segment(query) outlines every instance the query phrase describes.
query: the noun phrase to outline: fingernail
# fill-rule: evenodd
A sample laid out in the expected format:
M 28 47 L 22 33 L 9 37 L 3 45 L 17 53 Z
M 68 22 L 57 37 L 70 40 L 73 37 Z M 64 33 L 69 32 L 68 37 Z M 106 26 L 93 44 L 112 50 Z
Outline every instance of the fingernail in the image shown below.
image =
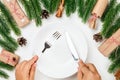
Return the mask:
M 36 67 L 37 64 L 35 62 L 33 66 Z

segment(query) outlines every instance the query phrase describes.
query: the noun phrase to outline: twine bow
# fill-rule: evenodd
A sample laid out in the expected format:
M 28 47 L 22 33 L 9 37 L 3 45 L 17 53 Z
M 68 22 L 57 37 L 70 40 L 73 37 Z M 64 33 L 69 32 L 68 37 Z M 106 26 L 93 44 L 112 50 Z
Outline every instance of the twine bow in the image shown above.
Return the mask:
M 90 18 L 88 22 L 89 22 L 89 24 L 90 28 L 95 29 L 96 27 L 96 21 L 98 17 L 96 14 L 93 14 L 91 18 Z

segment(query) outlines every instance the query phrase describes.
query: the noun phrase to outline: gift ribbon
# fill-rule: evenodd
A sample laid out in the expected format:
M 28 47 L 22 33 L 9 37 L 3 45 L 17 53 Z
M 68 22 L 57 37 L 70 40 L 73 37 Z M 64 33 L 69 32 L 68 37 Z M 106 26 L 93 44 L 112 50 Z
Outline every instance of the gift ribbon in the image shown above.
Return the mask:
M 88 20 L 90 21 L 88 21 L 91 28 L 95 28 L 96 26 L 96 21 L 98 17 L 96 13 L 94 13 L 90 19 Z
M 120 45 L 120 41 L 117 40 L 116 38 L 118 38 L 120 38 L 120 34 L 118 37 L 114 38 L 116 37 L 114 37 L 112 36 L 109 40 L 108 38 L 108 42 L 106 42 L 110 44 L 104 49 L 103 49 L 102 53 L 103 53 L 110 47 L 112 46 L 109 46 L 113 43 L 115 43 L 118 47 Z
M 9 2 L 10 8 L 11 8 L 13 9 L 13 13 L 19 17 L 19 19 L 24 19 L 25 16 L 20 13 L 22 12 L 20 12 L 18 7 L 17 9 L 17 0 L 16 0 L 12 3 L 13 2 Z

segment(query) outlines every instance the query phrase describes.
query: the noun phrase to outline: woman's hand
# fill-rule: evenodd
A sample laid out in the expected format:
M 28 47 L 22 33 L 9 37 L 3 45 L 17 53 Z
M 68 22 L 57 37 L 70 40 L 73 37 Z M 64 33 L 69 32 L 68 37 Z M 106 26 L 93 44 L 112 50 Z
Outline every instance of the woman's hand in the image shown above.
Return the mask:
M 16 80 L 34 80 L 35 73 L 36 65 L 36 61 L 38 60 L 38 56 L 34 56 L 31 60 L 27 61 L 24 61 L 22 62 L 16 66 L 16 70 L 15 74 L 16 76 Z
M 80 68 L 79 66 L 78 75 L 78 80 L 101 80 L 101 78 L 97 70 L 94 65 L 89 63 L 90 64 L 86 64 L 82 62 L 84 61 L 80 61 L 79 64 Z

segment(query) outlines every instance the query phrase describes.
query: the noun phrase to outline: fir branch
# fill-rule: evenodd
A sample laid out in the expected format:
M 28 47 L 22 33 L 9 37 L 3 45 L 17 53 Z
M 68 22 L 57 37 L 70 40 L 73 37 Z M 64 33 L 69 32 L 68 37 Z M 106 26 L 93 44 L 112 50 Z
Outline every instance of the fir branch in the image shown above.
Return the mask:
M 57 9 L 60 3 L 60 0 L 50 0 L 50 13 L 53 14 Z
M 9 34 L 10 34 L 11 30 L 10 32 L 9 24 L 8 26 L 6 22 L 5 24 L 5 20 L 0 17 L 0 24 L 3 31 L 4 29 L 4 33 Z
M 20 34 L 21 36 L 21 32 L 13 18 L 10 14 L 9 10 L 7 10 L 7 8 L 3 5 L 1 1 L 0 2 L 0 9 L 5 16 L 5 19 L 7 19 L 7 21 L 10 25 L 11 28 L 15 34 L 19 36 Z
M 3 72 L 5 71 L 0 70 L 0 77 L 2 77 L 6 79 L 7 79 L 10 77 L 6 74 L 8 73 Z
M 104 37 L 107 31 L 108 30 L 110 30 L 108 29 L 112 26 L 110 25 L 113 25 L 115 20 L 116 20 L 116 16 L 118 16 L 120 9 L 120 4 L 119 4 L 114 8 L 112 8 L 110 12 L 107 14 L 103 25 L 102 32 L 101 32 Z
M 103 36 L 106 38 L 110 38 L 108 37 L 112 36 L 112 34 L 116 32 L 120 27 L 120 16 L 116 21 L 114 25 L 113 25 L 107 30 L 105 35 Z
M 76 3 L 77 5 L 76 1 L 77 0 L 65 0 L 65 6 L 66 14 L 68 17 L 73 13 L 76 11 L 76 6 L 77 8 Z
M 41 9 L 40 2 L 37 0 L 31 0 L 31 2 L 33 6 L 35 13 L 35 21 L 37 26 L 41 25 L 42 24 L 41 17 L 42 10 Z
M 16 50 L 16 47 L 15 47 L 8 42 L 6 40 L 6 42 L 0 39 L 0 46 L 4 49 L 8 51 L 13 52 Z
M 88 2 L 86 1 L 88 5 L 84 5 L 86 6 L 85 12 L 83 16 L 83 22 L 86 22 L 88 19 L 95 5 L 97 1 L 98 0 L 89 0 Z
M 120 63 L 119 65 L 120 60 L 120 56 L 114 60 L 110 66 L 108 70 L 109 71 L 107 72 L 114 73 L 120 68 Z
M 16 41 L 16 40 L 9 35 L 4 32 L 4 30 L 0 24 L 0 35 L 3 37 L 5 41 L 9 42 L 9 44 L 10 44 L 17 48 L 18 46 L 18 45 Z
M 113 61 L 119 57 L 120 55 L 120 47 L 117 48 L 113 51 L 109 57 L 110 60 Z
M 109 12 L 110 10 L 111 12 L 111 8 L 115 7 L 117 1 L 115 0 L 110 0 L 110 2 L 105 11 L 103 14 L 102 18 L 101 16 L 101 21 L 104 21 L 106 16 Z
M 85 5 L 85 1 L 83 0 L 77 0 L 78 12 L 79 17 L 83 17 Z
M 0 68 L 6 69 L 10 71 L 11 71 L 15 68 L 13 66 L 6 64 L 2 62 L 0 62 Z
M 40 0 L 40 1 L 43 5 L 46 10 L 50 12 L 50 0 Z
M 23 6 L 26 12 L 26 13 L 30 20 L 32 20 L 33 16 L 32 18 L 32 15 L 31 11 L 32 7 L 31 10 L 29 5 L 31 5 L 26 1 L 28 0 L 19 0 L 19 1 Z

